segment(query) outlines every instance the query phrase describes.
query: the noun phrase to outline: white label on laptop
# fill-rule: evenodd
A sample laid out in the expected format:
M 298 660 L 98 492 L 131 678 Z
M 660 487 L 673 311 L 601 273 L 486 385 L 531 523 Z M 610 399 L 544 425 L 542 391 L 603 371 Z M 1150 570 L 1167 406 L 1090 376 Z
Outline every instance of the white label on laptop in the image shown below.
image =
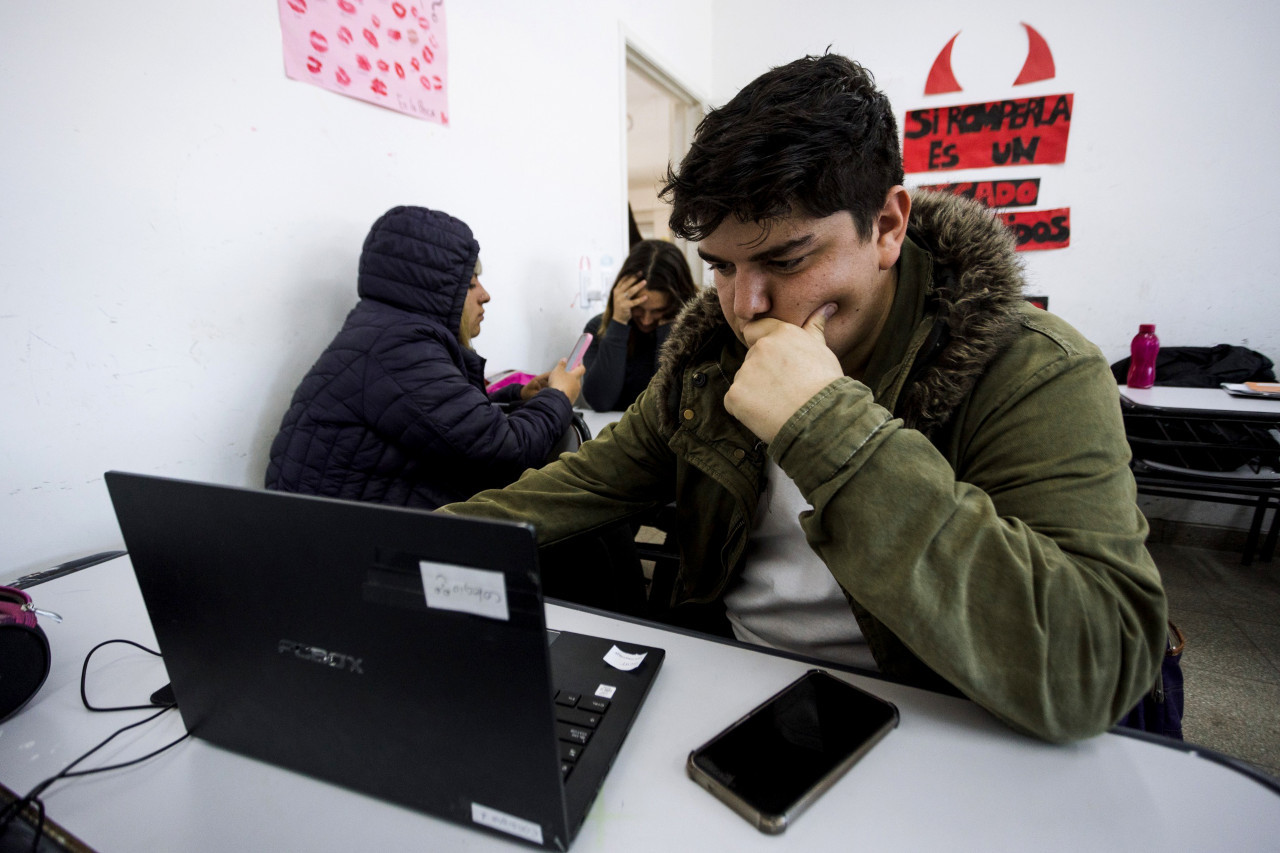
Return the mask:
M 428 608 L 463 612 L 509 622 L 509 615 L 504 573 L 471 568 L 456 565 L 423 560 L 419 563 Z
M 472 802 L 471 807 L 472 818 L 474 822 L 530 841 L 540 845 L 543 841 L 542 829 L 539 824 L 522 819 L 498 810 Z
M 647 653 L 625 653 L 614 644 L 604 656 L 604 661 L 614 668 L 625 671 L 630 671 L 636 669 L 646 657 Z
M 612 698 L 616 692 L 616 686 L 608 685 L 601 683 L 603 684 L 599 684 L 595 692 L 596 696 L 603 699 L 612 699 Z

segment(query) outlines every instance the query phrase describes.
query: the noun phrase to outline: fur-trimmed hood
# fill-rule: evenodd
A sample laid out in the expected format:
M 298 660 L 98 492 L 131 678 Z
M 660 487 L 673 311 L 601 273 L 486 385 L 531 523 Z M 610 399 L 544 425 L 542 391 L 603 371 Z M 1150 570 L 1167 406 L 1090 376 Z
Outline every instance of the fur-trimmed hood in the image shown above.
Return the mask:
M 1022 268 L 1012 233 L 982 204 L 948 194 L 916 190 L 912 197 L 908 236 L 933 258 L 932 281 L 926 300 L 926 313 L 936 319 L 919 349 L 892 410 L 910 426 L 928 433 L 944 422 L 966 395 L 991 359 L 1006 347 L 1017 331 L 1023 298 Z M 733 336 L 722 314 L 715 290 L 709 289 L 684 307 L 662 350 L 659 369 L 650 388 L 663 403 L 659 408 L 664 430 L 675 430 L 681 374 L 703 349 L 720 337 L 727 344 Z

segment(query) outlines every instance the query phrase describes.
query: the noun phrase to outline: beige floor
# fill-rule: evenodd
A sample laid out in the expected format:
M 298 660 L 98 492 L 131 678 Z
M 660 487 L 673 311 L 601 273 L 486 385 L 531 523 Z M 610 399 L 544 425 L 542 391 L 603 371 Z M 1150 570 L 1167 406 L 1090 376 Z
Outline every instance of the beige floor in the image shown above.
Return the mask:
M 1150 544 L 1149 549 L 1161 571 L 1170 603 L 1170 617 L 1185 633 L 1188 643 L 1182 660 L 1185 683 L 1184 737 L 1187 741 L 1239 758 L 1276 777 L 1280 777 L 1280 561 L 1242 566 L 1239 553 L 1168 544 Z

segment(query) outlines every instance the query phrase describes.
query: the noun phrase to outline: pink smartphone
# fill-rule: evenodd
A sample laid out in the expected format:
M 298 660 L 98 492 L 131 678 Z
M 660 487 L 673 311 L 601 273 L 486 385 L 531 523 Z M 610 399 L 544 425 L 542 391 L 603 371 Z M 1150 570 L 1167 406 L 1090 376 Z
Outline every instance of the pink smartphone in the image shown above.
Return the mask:
M 593 339 L 592 333 L 583 333 L 578 339 L 568 357 L 566 365 L 566 370 L 571 371 L 579 365 L 586 351 Z

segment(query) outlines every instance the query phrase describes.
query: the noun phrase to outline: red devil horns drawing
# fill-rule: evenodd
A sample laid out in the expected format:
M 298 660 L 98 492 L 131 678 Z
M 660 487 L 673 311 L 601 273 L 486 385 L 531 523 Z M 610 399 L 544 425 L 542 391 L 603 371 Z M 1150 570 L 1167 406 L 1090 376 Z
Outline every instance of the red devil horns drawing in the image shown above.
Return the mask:
M 1056 72 L 1053 57 L 1046 40 L 1033 28 L 1024 22 L 1022 26 L 1026 29 L 1029 45 L 1027 57 L 1014 85 L 1022 85 L 1053 78 Z M 928 95 L 962 91 L 962 87 L 956 79 L 951 66 L 951 54 L 954 44 L 960 33 L 958 31 L 940 51 L 931 68 L 926 83 L 924 94 Z

